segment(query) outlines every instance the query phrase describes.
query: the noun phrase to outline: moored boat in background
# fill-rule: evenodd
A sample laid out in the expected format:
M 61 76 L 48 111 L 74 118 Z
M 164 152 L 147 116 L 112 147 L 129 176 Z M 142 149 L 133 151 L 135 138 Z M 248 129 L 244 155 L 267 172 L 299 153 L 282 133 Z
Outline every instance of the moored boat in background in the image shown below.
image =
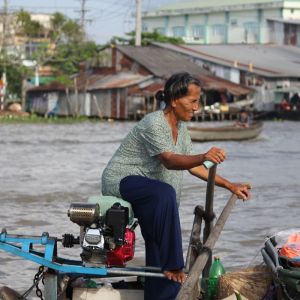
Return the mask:
M 192 141 L 204 142 L 208 141 L 225 140 L 237 141 L 242 140 L 253 139 L 259 136 L 263 128 L 263 123 L 259 121 L 251 123 L 248 127 L 238 126 L 234 124 L 232 125 L 216 127 L 203 127 L 189 126 L 188 128 Z

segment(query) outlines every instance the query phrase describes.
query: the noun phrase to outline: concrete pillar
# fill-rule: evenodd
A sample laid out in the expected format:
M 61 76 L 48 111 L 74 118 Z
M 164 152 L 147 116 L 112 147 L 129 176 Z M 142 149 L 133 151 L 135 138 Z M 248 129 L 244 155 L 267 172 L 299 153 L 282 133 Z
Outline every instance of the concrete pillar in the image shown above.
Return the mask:
M 189 15 L 184 15 L 184 35 L 185 37 L 189 37 L 190 36 L 189 27 Z
M 205 44 L 209 44 L 210 43 L 209 36 L 209 28 L 208 21 L 209 17 L 208 14 L 205 14 L 204 18 L 205 30 L 205 35 L 204 42 Z

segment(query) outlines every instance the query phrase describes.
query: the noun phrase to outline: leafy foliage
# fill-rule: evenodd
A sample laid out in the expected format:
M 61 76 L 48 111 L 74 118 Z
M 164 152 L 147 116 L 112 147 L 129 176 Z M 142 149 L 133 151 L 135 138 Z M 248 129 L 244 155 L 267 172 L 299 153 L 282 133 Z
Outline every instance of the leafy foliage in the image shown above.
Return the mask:
M 51 32 L 50 37 L 53 42 L 58 43 L 65 43 L 80 42 L 84 41 L 84 34 L 81 29 L 81 28 L 78 23 L 68 18 L 62 14 L 58 12 L 57 12 L 53 14 L 53 15 L 50 22 L 51 24 Z
M 8 92 L 10 95 L 14 95 L 15 98 L 19 98 L 21 94 L 22 82 L 23 78 L 33 74 L 33 70 L 29 69 L 22 65 L 10 63 L 7 64 L 7 62 L 2 60 L 0 62 L 0 73 L 3 74 L 5 68 L 7 82 L 7 86 L 6 88 Z
M 47 57 L 46 63 L 54 68 L 60 74 L 58 79 L 65 84 L 70 81 L 66 79 L 70 75 L 78 72 L 80 63 L 90 59 L 97 55 L 97 45 L 91 41 L 85 41 L 83 33 L 79 24 L 56 11 L 51 18 L 51 28 L 50 39 L 55 45 L 52 55 Z
M 48 63 L 62 74 L 69 75 L 76 73 L 79 69 L 79 65 L 81 62 L 89 60 L 97 55 L 97 45 L 93 42 L 85 42 L 81 43 L 77 42 L 62 43 L 58 45 L 55 50 L 54 55 Z
M 182 38 L 176 37 L 168 37 L 159 33 L 159 32 L 155 31 L 153 32 L 142 32 L 141 41 L 142 46 L 146 46 L 152 43 L 153 42 L 170 43 L 175 44 L 184 44 L 184 40 Z M 112 43 L 117 43 L 134 45 L 135 43 L 135 31 L 134 31 L 127 33 L 128 38 L 120 37 L 115 37 L 112 39 Z
M 29 44 L 34 44 L 37 46 L 28 53 L 26 59 L 35 62 L 37 67 L 46 65 L 50 65 L 53 69 L 57 76 L 58 81 L 67 86 L 71 84 L 70 75 L 78 72 L 80 64 L 85 61 L 90 61 L 98 57 L 97 45 L 91 41 L 86 41 L 80 26 L 74 21 L 68 18 L 64 15 L 58 12 L 54 13 L 50 20 L 50 28 L 46 28 L 37 21 L 31 19 L 31 14 L 21 9 L 17 14 L 17 34 L 22 37 Z M 22 97 L 23 80 L 34 75 L 35 69 L 23 66 L 24 53 L 20 53 L 8 54 L 4 48 L 0 53 L 0 69 L 1 75 L 5 70 L 8 84 L 7 89 L 7 94 L 14 95 L 18 98 Z
M 17 15 L 17 24 L 19 25 L 20 33 L 27 37 L 32 38 L 36 38 L 40 36 L 42 32 L 46 31 L 45 30 L 45 28 L 37 21 L 31 20 L 31 17 L 29 13 L 23 10 L 21 10 Z

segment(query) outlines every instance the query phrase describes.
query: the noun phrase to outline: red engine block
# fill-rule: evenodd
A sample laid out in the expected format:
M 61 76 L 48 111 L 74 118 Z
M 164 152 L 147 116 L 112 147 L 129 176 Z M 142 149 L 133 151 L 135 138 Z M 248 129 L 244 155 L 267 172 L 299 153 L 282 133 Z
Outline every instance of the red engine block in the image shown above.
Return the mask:
M 107 261 L 106 263 L 108 267 L 115 266 L 120 266 L 124 267 L 126 262 L 132 260 L 134 256 L 135 244 L 135 232 L 132 230 L 127 228 L 125 232 L 125 241 L 123 245 L 113 250 L 108 251 L 107 254 Z

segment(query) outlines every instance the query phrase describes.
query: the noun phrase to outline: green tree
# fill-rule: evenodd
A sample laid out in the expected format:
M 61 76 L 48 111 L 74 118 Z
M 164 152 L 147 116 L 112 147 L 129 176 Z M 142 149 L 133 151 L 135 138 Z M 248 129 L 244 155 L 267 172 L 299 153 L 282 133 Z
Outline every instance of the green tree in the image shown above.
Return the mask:
M 4 49 L 0 54 L 0 71 L 2 74 L 5 70 L 8 84 L 6 91 L 8 96 L 12 94 L 21 99 L 23 108 L 25 103 L 26 85 L 27 78 L 33 76 L 36 70 L 37 72 L 41 66 L 50 65 L 55 72 L 57 80 L 67 86 L 73 85 L 70 75 L 78 72 L 80 63 L 87 61 L 92 61 L 98 55 L 97 50 L 97 45 L 91 41 L 86 41 L 80 27 L 77 23 L 58 12 L 54 13 L 50 20 L 50 28 L 46 28 L 38 22 L 31 19 L 31 15 L 22 9 L 17 15 L 17 34 L 25 39 L 25 43 L 30 46 L 33 41 L 36 46 L 28 53 L 26 58 L 32 61 L 32 66 L 36 66 L 31 68 L 23 66 L 24 53 L 16 53 L 12 56 L 7 54 Z M 39 39 L 44 36 L 44 39 Z
M 29 13 L 23 10 L 21 10 L 17 15 L 17 23 L 21 34 L 29 38 L 36 38 L 40 36 L 45 30 L 45 28 L 37 21 L 31 20 L 31 17 Z
M 58 12 L 55 12 L 52 17 L 50 21 L 51 30 L 50 37 L 52 41 L 56 42 L 59 37 L 61 36 L 62 32 L 62 28 L 66 20 L 66 17 L 62 14 Z
M 68 81 L 66 77 L 79 71 L 79 63 L 91 59 L 97 55 L 97 45 L 93 42 L 89 41 L 85 41 L 83 33 L 78 23 L 68 18 L 59 12 L 55 12 L 50 19 L 49 38 L 49 42 L 45 41 L 39 44 L 30 58 L 31 59 L 36 61 L 38 67 L 46 64 L 52 66 L 58 73 L 58 78 L 63 78 L 64 83 Z M 37 36 L 38 32 L 43 29 L 42 24 L 38 25 L 38 22 L 32 21 L 29 13 L 23 10 L 17 14 L 17 20 L 20 32 L 30 40 Z
M 69 42 L 64 44 L 62 43 L 56 46 L 54 55 L 49 63 L 52 66 L 63 74 L 70 75 L 78 72 L 79 68 L 79 64 L 84 61 L 87 61 L 97 56 L 97 46 L 95 42 L 90 41 L 81 43 L 75 42 Z
M 56 43 L 81 42 L 84 40 L 84 34 L 81 29 L 81 28 L 78 23 L 68 18 L 62 14 L 58 12 L 57 12 L 53 14 L 53 15 L 50 22 L 51 24 L 51 32 L 50 36 L 52 41 Z
M 36 63 L 36 68 L 45 65 L 51 65 L 56 72 L 57 76 L 57 80 L 66 85 L 71 85 L 70 75 L 78 72 L 80 63 L 84 61 L 88 61 L 97 56 L 97 45 L 93 42 L 89 41 L 85 41 L 79 25 L 62 14 L 57 12 L 53 14 L 50 23 L 50 28 L 44 28 L 39 22 L 31 20 L 31 15 L 22 9 L 17 15 L 17 34 L 24 37 L 27 43 L 35 42 L 39 45 L 34 48 L 27 58 Z M 15 95 L 22 100 L 23 107 L 24 109 L 26 78 L 33 76 L 35 69 L 23 66 L 24 53 L 15 53 L 9 56 L 3 48 L 0 54 L 0 71 L 1 75 L 5 71 L 8 84 L 7 89 L 7 95 Z M 48 37 L 48 39 L 39 40 L 41 36 Z
M 7 82 L 6 93 L 8 95 L 12 95 L 16 98 L 14 100 L 22 98 L 24 80 L 30 76 L 32 76 L 34 72 L 33 70 L 22 65 L 18 57 L 15 57 L 9 56 L 5 62 L 2 58 L 0 61 L 0 72 L 2 75 L 5 70 Z
M 57 70 L 60 75 L 60 81 L 65 83 L 68 82 L 67 77 L 79 71 L 79 64 L 84 61 L 90 60 L 97 55 L 97 45 L 91 41 L 86 41 L 83 33 L 78 23 L 70 19 L 58 12 L 53 14 L 51 21 L 51 29 L 50 38 L 56 45 L 52 55 L 48 60 L 47 63 Z
M 159 33 L 159 32 L 155 31 L 153 32 L 142 32 L 141 41 L 142 46 L 146 46 L 152 43 L 153 42 L 170 43 L 175 44 L 184 44 L 184 40 L 182 38 L 178 37 L 168 37 Z M 128 38 L 120 37 L 113 37 L 112 41 L 110 42 L 115 43 L 117 43 L 134 45 L 135 43 L 135 31 L 134 31 L 127 33 Z

